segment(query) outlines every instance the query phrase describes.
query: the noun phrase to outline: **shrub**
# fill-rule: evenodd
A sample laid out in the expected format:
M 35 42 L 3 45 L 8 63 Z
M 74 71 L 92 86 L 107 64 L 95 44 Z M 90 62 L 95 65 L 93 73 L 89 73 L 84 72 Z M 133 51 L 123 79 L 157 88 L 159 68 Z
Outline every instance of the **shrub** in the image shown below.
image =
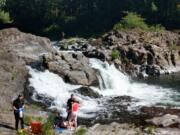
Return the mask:
M 49 121 L 47 121 L 44 125 L 43 123 L 42 130 L 42 134 L 45 135 L 52 135 L 56 132 L 55 131 L 53 128 L 53 124 Z
M 111 53 L 112 59 L 116 59 L 120 58 L 120 54 L 118 50 L 114 49 L 113 51 L 112 49 L 112 55 Z
M 0 11 L 0 22 L 5 23 L 11 23 L 13 21 L 11 21 L 9 13 L 4 11 Z
M 113 29 L 116 30 L 130 29 L 139 28 L 143 30 L 154 31 L 160 32 L 165 30 L 165 26 L 164 28 L 161 24 L 154 25 L 152 26 L 148 26 L 148 24 L 146 24 L 145 19 L 141 17 L 141 16 L 136 13 L 132 12 L 128 12 L 126 16 L 122 18 L 122 20 L 118 23 L 114 25 Z
M 79 128 L 79 130 L 78 128 L 74 134 L 75 135 L 84 135 L 86 133 L 86 129 L 84 128 Z
M 113 29 L 115 30 L 124 29 L 131 29 L 138 28 L 146 30 L 148 29 L 148 25 L 146 24 L 144 20 L 145 20 L 145 19 L 141 17 L 141 16 L 137 14 L 132 12 L 128 12 L 128 14 L 124 17 L 122 19 L 120 22 L 121 23 L 115 24 Z
M 47 122 L 42 125 L 42 134 L 45 135 L 54 135 L 55 134 L 55 130 L 53 128 L 53 124 L 54 116 L 53 115 L 49 115 L 48 120 L 47 118 Z
M 156 24 L 158 25 L 151 26 L 150 25 L 149 30 L 157 32 L 161 32 L 165 30 L 165 26 L 164 28 L 161 24 Z
M 24 122 L 27 126 L 28 125 L 33 121 L 38 121 L 42 123 L 45 123 L 46 121 L 46 119 L 40 116 L 34 116 L 24 115 Z
M 30 124 L 32 120 L 34 120 L 38 121 L 42 123 L 42 135 L 54 135 L 55 133 L 55 131 L 53 127 L 53 122 L 54 118 L 53 115 L 49 115 L 48 119 L 46 120 L 47 119 L 40 116 L 33 116 L 25 115 L 24 118 L 24 123 L 28 125 Z M 21 131 L 16 134 L 18 135 L 28 135 L 27 132 L 23 131 Z
M 126 57 L 124 59 L 123 57 L 123 61 L 126 63 L 129 63 L 129 59 Z

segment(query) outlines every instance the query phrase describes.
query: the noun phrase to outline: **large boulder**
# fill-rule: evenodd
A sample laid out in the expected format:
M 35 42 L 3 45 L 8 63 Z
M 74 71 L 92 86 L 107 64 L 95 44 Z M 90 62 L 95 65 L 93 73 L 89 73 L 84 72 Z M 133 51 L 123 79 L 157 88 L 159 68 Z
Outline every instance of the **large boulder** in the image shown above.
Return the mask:
M 54 52 L 53 48 L 52 48 L 50 40 L 47 38 L 45 38 L 37 36 L 30 34 L 23 33 L 19 31 L 20 30 L 13 28 L 9 28 L 11 29 L 5 29 L 1 31 L 0 32 L 0 41 L 4 44 L 4 48 L 10 52 L 14 52 L 17 56 L 21 58 L 28 64 L 35 61 L 39 60 L 39 56 L 52 52 Z
M 97 75 L 95 70 L 91 68 L 89 64 L 89 60 L 80 53 L 62 52 L 60 53 L 58 53 L 52 57 L 47 55 L 44 56 L 44 63 L 46 63 L 49 70 L 54 72 L 58 74 L 62 77 L 63 77 L 66 82 L 74 84 L 83 85 L 89 86 L 90 85 L 98 86 L 99 82 L 98 81 Z
M 180 117 L 176 115 L 174 115 L 166 114 L 166 115 L 159 117 L 155 117 L 151 119 L 146 120 L 146 122 L 150 123 L 157 126 L 166 127 L 173 127 L 178 126 L 176 127 L 180 126 Z
M 45 53 L 50 53 L 54 51 L 52 47 L 51 48 L 50 40 L 46 38 L 44 38 L 21 32 L 18 29 L 12 28 L 8 29 L 5 29 L 0 31 L 0 81 L 0 88 L 1 86 L 0 93 L 1 96 L 0 101 L 0 106 L 1 110 L 2 108 L 6 109 L 11 108 L 11 102 L 18 94 L 23 92 L 24 90 L 24 85 L 27 79 L 28 75 L 28 71 L 26 67 L 27 64 L 33 63 L 39 60 L 40 60 L 40 56 Z

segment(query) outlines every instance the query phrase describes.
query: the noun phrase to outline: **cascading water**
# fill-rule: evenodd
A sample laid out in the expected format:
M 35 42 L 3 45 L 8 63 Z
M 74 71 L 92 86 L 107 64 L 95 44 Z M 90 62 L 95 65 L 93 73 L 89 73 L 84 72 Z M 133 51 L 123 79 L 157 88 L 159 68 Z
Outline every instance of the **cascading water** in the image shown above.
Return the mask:
M 32 67 L 28 67 L 31 78 L 29 79 L 30 85 L 31 86 L 40 94 L 43 94 L 54 98 L 56 100 L 54 100 L 56 107 L 60 109 L 65 116 L 66 114 L 66 104 L 68 99 L 73 91 L 74 90 L 81 87 L 80 85 L 71 85 L 64 82 L 62 78 L 55 74 L 47 70 L 44 72 L 38 71 L 35 69 L 30 68 Z M 75 95 L 80 102 L 81 100 L 83 105 L 80 109 L 80 114 L 78 114 L 82 117 L 86 117 L 86 118 L 95 116 L 94 115 L 93 112 L 96 111 L 97 111 L 97 101 L 88 97 L 83 96 L 79 94 Z M 92 114 L 89 114 L 87 115 L 85 114 L 90 112 L 92 112 Z M 87 106 L 89 107 L 86 107 Z
M 109 64 L 105 62 L 105 63 L 95 59 L 91 59 L 90 62 L 92 67 L 98 70 L 99 71 L 104 84 L 102 85 L 104 86 L 102 89 L 101 94 L 105 96 L 116 96 L 121 95 L 119 96 L 125 95 L 133 97 L 140 100 L 137 104 L 140 105 L 153 105 L 159 103 L 164 103 L 164 104 L 168 103 L 173 103 L 173 101 L 172 96 L 178 94 L 169 89 L 163 88 L 159 86 L 150 85 L 143 83 L 139 83 L 131 81 L 130 78 L 122 73 L 116 69 L 114 65 L 109 65 Z
M 80 94 L 76 94 L 76 97 L 81 101 L 83 105 L 80 110 L 79 116 L 87 118 L 95 117 L 97 112 L 107 108 L 107 106 L 103 106 L 104 99 L 108 98 L 112 98 L 116 96 L 124 96 L 124 95 L 132 97 L 137 100 L 133 103 L 132 101 L 132 107 L 137 106 L 135 107 L 146 105 L 165 105 L 167 104 L 179 106 L 178 102 L 174 101 L 172 97 L 173 95 L 180 96 L 171 90 L 172 89 L 163 88 L 159 86 L 150 85 L 143 83 L 139 83 L 131 81 L 129 77 L 125 75 L 116 69 L 114 65 L 110 65 L 106 62 L 101 61 L 96 59 L 90 59 L 90 63 L 91 67 L 99 71 L 100 75 L 99 77 L 100 81 L 100 89 L 91 87 L 95 91 L 104 96 L 98 99 L 94 99 Z M 60 108 L 64 115 L 66 114 L 66 103 L 74 89 L 80 88 L 82 86 L 72 85 L 68 84 L 64 82 L 62 78 L 57 75 L 46 70 L 45 72 L 38 71 L 29 67 L 29 71 L 31 75 L 30 82 L 30 84 L 38 93 L 53 97 L 55 100 L 55 105 Z

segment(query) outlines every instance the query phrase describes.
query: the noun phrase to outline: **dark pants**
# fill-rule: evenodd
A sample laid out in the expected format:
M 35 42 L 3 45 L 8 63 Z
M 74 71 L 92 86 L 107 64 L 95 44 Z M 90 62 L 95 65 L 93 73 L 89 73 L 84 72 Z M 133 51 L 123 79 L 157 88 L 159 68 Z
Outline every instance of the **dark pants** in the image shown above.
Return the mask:
M 18 130 L 19 120 L 21 124 L 21 129 L 25 128 L 24 127 L 24 123 L 23 118 L 20 118 L 19 113 L 20 112 L 14 112 L 15 120 L 15 126 L 16 130 Z
M 70 117 L 71 113 L 71 111 L 69 111 L 67 116 L 66 121 L 68 121 Z

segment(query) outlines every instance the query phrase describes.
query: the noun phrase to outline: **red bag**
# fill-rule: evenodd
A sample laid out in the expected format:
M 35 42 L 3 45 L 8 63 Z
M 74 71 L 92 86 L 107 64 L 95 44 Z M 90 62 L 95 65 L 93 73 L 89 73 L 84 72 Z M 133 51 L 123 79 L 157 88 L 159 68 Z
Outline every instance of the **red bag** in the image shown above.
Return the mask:
M 41 128 L 42 124 L 40 122 L 34 121 L 30 123 L 32 124 L 31 125 L 32 133 L 36 134 L 41 133 Z

